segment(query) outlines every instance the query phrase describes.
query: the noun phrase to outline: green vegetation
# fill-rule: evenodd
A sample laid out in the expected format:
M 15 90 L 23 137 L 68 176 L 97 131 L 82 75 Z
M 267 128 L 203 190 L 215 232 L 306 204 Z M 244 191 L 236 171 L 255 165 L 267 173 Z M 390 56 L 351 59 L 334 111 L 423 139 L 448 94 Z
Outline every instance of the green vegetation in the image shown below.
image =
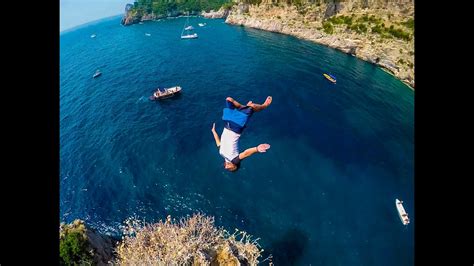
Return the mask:
M 411 18 L 406 21 L 401 23 L 403 25 L 409 29 L 414 30 L 414 20 L 415 19 Z
M 79 223 L 75 221 L 73 227 L 63 227 L 60 233 L 60 265 L 75 265 L 79 264 L 86 265 L 90 265 L 93 263 L 93 259 L 92 255 L 88 251 L 88 243 L 87 238 L 85 233 L 85 229 L 84 225 Z
M 323 24 L 323 31 L 328 34 L 332 34 L 334 32 L 334 28 L 332 24 L 331 23 L 331 22 L 324 21 Z
M 388 29 L 381 18 L 378 18 L 374 15 L 369 16 L 366 14 L 356 19 L 353 14 L 350 16 L 346 16 L 342 15 L 338 16 L 334 16 L 327 19 L 323 24 L 324 31 L 327 33 L 333 33 L 334 29 L 333 25 L 346 25 L 347 29 L 354 31 L 360 34 L 368 32 L 368 28 L 373 33 L 379 34 L 383 38 L 395 38 L 402 39 L 408 41 L 412 38 L 410 33 L 405 31 L 400 28 L 396 28 L 392 25 Z M 409 18 L 406 22 L 400 23 L 410 29 L 412 29 L 414 24 L 414 20 Z
M 233 2 L 226 2 L 228 3 L 224 3 L 222 6 L 222 8 L 226 9 L 227 10 L 231 9 L 232 7 L 232 5 L 233 7 L 235 3 Z
M 155 223 L 146 223 L 135 218 L 130 218 L 125 221 L 125 225 L 122 227 L 123 233 L 121 240 L 110 242 L 99 242 L 100 235 L 93 236 L 94 230 L 89 231 L 83 221 L 77 220 L 70 224 L 61 223 L 59 230 L 60 250 L 59 265 L 105 265 L 106 260 L 110 265 L 257 265 L 263 251 L 257 240 L 247 233 L 236 229 L 232 234 L 221 227 L 215 226 L 213 217 L 197 213 L 180 219 L 172 219 L 169 215 L 166 220 Z M 264 260 L 268 260 L 271 264 L 271 255 Z
M 388 29 L 388 33 L 397 38 L 402 39 L 407 41 L 411 40 L 411 38 L 410 34 L 402 30 L 403 29 L 394 28 L 393 25 Z
M 241 0 L 242 3 L 249 4 L 258 5 L 263 1 L 261 0 Z
M 164 0 L 136 0 L 132 9 L 130 12 L 133 15 L 141 16 L 145 14 L 149 14 L 153 12 L 156 15 L 165 15 L 169 12 L 176 11 L 184 13 L 189 12 L 204 11 L 208 12 L 211 10 L 217 10 L 221 7 L 230 8 L 234 3 L 228 0 Z
M 332 23 L 333 24 L 337 25 L 342 24 L 351 25 L 353 21 L 353 17 L 351 16 L 346 16 L 342 15 L 340 16 L 336 16 L 330 17 L 327 21 Z

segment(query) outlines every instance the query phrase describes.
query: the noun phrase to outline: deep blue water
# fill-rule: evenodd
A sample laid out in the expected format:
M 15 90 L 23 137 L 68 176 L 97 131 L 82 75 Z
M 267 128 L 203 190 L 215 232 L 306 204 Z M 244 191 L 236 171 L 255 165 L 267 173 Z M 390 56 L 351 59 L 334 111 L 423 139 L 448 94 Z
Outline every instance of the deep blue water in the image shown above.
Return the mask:
M 133 215 L 152 221 L 165 218 L 169 214 L 176 218 L 200 211 L 216 217 L 216 224 L 232 231 L 236 227 L 256 236 L 265 250 L 273 254 L 275 265 L 414 265 L 414 259 L 414 92 L 401 82 L 375 66 L 327 47 L 283 35 L 225 24 L 222 20 L 190 19 L 200 39 L 179 40 L 185 18 L 171 19 L 123 27 L 116 17 L 60 34 L 60 221 L 69 222 L 76 218 L 84 219 L 102 232 L 116 233 L 123 219 Z M 241 138 L 241 150 L 264 142 L 272 144 L 267 154 L 257 154 L 243 161 L 241 169 L 235 173 L 225 171 L 210 130 L 214 120 L 220 136 L 223 124 L 220 119 L 226 96 L 231 96 L 243 103 L 248 101 L 263 102 L 267 95 L 273 96 L 273 104 L 267 109 L 254 115 Z M 159 103 L 147 100 L 155 88 L 182 85 L 182 96 Z M 401 224 L 395 206 L 395 198 L 403 199 L 412 222 L 406 227 Z M 327 71 L 338 78 L 336 85 L 330 83 L 322 75 Z M 91 79 L 96 69 L 102 70 L 102 77 Z M 207 22 L 207 27 L 199 28 L 197 22 Z M 94 33 L 98 36 L 94 39 L 88 37 Z

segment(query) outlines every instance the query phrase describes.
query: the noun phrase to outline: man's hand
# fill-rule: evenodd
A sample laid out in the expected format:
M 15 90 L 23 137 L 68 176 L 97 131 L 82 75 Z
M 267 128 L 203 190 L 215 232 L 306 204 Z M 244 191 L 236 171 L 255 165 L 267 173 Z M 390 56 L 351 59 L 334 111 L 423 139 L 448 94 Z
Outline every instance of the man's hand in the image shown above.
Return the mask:
M 232 102 L 235 100 L 231 97 L 227 97 L 226 100 L 227 101 Z
M 218 135 L 215 130 L 215 124 L 214 122 L 211 130 L 211 131 L 213 134 L 217 147 L 220 147 L 220 140 Z

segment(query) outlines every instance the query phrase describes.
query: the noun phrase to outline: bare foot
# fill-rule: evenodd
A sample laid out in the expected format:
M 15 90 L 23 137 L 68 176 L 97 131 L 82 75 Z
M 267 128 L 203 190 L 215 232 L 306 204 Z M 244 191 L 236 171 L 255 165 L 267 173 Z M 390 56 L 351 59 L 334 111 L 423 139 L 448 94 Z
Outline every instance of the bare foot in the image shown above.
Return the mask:
M 272 101 L 272 97 L 270 96 L 268 96 L 263 104 L 265 106 L 266 106 L 270 105 Z
M 271 146 L 268 144 L 261 144 L 257 146 L 257 150 L 258 152 L 263 153 L 267 151 Z

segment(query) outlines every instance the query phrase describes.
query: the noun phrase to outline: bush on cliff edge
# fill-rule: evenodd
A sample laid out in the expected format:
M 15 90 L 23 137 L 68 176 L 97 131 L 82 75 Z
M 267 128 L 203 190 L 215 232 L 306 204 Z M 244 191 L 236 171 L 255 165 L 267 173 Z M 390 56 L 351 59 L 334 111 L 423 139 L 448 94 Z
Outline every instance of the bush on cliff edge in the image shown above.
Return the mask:
M 154 265 L 248 265 L 257 265 L 262 252 L 257 242 L 258 239 L 254 240 L 245 232 L 239 231 L 230 234 L 223 229 L 214 227 L 214 218 L 204 216 L 200 214 L 195 214 L 191 217 L 173 220 L 168 216 L 165 222 L 160 221 L 154 224 L 146 224 L 136 220 L 128 220 L 124 229 L 124 238 L 117 248 L 117 264 L 124 265 L 137 265 L 141 264 Z
M 85 231 L 85 226 L 78 221 L 76 221 L 71 225 L 66 226 L 62 225 L 60 233 L 60 265 L 75 265 L 79 264 L 84 265 L 92 265 L 93 261 L 93 256 L 89 251 L 89 247 L 87 237 Z

